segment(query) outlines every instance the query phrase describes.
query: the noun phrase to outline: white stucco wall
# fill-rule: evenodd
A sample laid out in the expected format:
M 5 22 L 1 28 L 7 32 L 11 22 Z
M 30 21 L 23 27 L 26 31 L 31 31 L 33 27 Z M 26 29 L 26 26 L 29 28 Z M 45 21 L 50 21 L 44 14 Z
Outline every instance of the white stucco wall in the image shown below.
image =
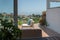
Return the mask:
M 48 28 L 49 28 L 59 33 L 60 33 L 60 8 L 52 8 L 47 10 L 47 13 L 46 16 L 47 14 L 46 19 L 49 25 Z

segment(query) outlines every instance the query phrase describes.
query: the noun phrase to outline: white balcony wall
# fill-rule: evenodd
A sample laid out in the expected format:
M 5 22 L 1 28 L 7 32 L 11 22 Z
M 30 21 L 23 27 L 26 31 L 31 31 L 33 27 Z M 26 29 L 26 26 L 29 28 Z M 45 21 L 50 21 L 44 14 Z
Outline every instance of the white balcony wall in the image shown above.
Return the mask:
M 47 9 L 47 13 L 46 16 L 47 14 L 46 19 L 49 25 L 48 28 L 49 28 L 59 33 L 60 33 L 60 8 L 49 8 L 51 9 Z

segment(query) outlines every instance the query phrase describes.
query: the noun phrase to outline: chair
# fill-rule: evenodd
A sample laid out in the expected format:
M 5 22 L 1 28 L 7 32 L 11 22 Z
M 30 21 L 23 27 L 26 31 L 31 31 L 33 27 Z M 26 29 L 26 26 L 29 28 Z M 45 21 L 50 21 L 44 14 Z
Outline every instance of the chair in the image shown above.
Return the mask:
M 38 38 L 42 37 L 42 31 L 39 29 L 24 29 L 26 30 L 22 30 L 22 34 L 21 38 L 23 39 L 32 38 Z
M 28 20 L 28 23 L 26 24 L 22 24 L 22 27 L 32 27 L 34 23 L 32 19 Z

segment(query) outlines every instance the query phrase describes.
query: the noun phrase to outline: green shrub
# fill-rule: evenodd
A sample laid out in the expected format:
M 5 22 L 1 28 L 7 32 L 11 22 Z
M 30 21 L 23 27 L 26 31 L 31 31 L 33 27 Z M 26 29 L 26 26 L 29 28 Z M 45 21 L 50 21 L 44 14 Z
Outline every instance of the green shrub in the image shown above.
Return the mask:
M 18 25 L 22 25 L 24 23 L 22 21 L 18 21 Z
M 1 25 L 5 27 L 1 29 L 0 30 L 0 40 L 16 40 L 18 36 L 21 40 L 21 36 L 22 34 L 20 29 L 17 28 L 19 27 L 15 27 L 15 24 L 14 26 L 12 22 L 8 22 L 8 20 L 3 20 L 5 21 L 2 20 L 1 24 L 3 24 Z
M 38 23 L 39 22 L 39 18 L 35 17 L 37 18 L 33 18 L 34 22 L 34 23 Z

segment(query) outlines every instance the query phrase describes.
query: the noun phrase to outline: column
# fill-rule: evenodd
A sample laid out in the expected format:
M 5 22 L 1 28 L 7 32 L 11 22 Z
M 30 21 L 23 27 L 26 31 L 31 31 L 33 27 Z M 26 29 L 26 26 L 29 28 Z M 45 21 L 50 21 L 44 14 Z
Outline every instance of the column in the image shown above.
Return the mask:
M 18 26 L 18 7 L 17 9 L 18 5 L 17 2 L 18 4 L 18 0 L 14 0 L 14 24 L 17 28 Z
M 47 9 L 50 8 L 50 0 L 47 0 Z

